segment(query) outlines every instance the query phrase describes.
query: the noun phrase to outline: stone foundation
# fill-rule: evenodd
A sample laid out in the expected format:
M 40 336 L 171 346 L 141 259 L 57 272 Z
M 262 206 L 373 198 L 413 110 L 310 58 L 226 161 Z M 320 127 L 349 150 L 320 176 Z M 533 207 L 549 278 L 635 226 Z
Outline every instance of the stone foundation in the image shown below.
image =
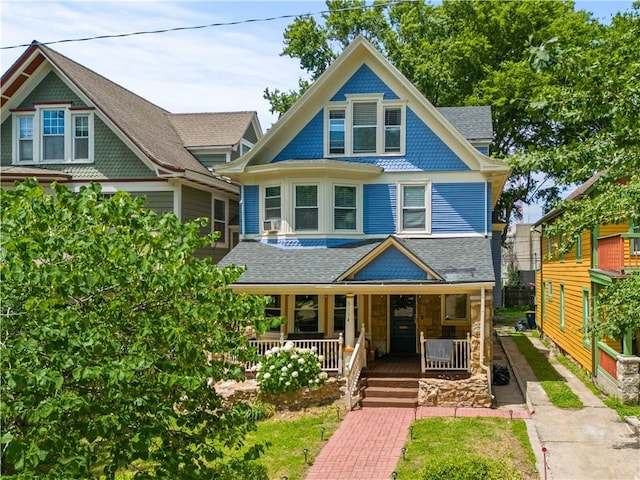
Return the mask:
M 329 404 L 340 398 L 339 384 L 335 378 L 330 377 L 323 386 L 314 389 L 304 388 L 294 392 L 278 393 L 273 394 L 260 392 L 256 380 L 249 380 L 243 383 L 229 382 L 222 382 L 215 385 L 216 392 L 223 397 L 223 405 L 228 406 L 238 403 L 250 403 L 258 399 L 275 406 L 276 410 L 300 410 L 313 406 L 317 406 Z
M 618 354 L 616 366 L 617 370 L 617 382 L 616 395 L 624 404 L 631 405 L 636 405 L 640 403 L 640 357 L 634 356 L 630 356 L 626 357 Z
M 473 407 L 490 408 L 492 402 L 489 393 L 488 379 L 486 374 L 477 374 L 467 379 L 459 380 L 446 380 L 434 378 L 424 378 L 419 380 L 418 404 L 422 406 L 439 407 Z

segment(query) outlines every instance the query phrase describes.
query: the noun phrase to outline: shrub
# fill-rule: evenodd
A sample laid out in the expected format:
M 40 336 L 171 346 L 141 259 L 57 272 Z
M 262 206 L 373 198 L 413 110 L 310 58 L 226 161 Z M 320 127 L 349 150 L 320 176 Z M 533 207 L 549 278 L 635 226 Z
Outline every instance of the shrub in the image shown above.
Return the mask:
M 427 464 L 423 470 L 421 478 L 425 480 L 506 480 L 519 479 L 520 475 L 518 471 L 503 462 L 477 456 L 471 456 L 467 457 L 439 457 Z
M 256 366 L 256 378 L 261 390 L 267 393 L 280 393 L 293 391 L 306 386 L 314 388 L 321 385 L 327 380 L 327 374 L 321 370 L 322 357 L 317 355 L 315 348 L 295 348 L 292 342 L 287 342 L 282 348 L 276 347 L 266 352 L 263 361 Z

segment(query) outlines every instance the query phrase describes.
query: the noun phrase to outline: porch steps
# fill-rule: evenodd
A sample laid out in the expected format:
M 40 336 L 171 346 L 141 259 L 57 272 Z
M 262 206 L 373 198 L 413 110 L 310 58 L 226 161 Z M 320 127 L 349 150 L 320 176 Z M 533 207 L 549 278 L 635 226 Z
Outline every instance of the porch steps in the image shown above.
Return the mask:
M 361 403 L 362 407 L 389 407 L 412 408 L 417 407 L 418 383 L 418 378 L 412 378 L 378 377 L 370 378 L 368 377 L 363 380 L 364 387 L 362 391 L 363 397 Z

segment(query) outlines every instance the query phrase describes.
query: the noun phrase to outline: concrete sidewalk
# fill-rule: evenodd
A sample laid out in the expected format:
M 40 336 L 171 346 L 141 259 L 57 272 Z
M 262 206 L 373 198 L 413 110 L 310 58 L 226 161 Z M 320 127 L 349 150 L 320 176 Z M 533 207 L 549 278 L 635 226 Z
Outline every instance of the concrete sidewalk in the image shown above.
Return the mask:
M 615 411 L 611 410 L 578 379 L 562 365 L 552 360 L 552 364 L 565 379 L 570 388 L 579 396 L 586 407 L 579 410 L 561 409 L 552 405 L 530 367 L 511 338 L 500 335 L 499 340 L 508 359 L 516 380 L 522 391 L 532 416 L 529 433 L 541 478 L 557 480 L 602 480 L 619 479 L 640 480 L 640 444 L 627 423 L 621 420 Z M 537 337 L 528 336 L 536 348 L 547 350 Z M 543 460 L 542 447 L 546 447 L 546 472 Z

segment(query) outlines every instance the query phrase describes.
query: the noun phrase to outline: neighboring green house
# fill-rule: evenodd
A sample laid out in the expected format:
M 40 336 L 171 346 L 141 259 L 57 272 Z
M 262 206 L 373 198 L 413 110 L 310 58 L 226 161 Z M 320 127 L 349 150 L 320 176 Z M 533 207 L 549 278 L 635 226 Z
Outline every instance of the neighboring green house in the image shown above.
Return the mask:
M 15 182 L 33 176 L 43 183 L 60 182 L 75 191 L 91 182 L 101 183 L 105 194 L 122 190 L 147 197 L 147 206 L 160 212 L 172 211 L 184 221 L 205 217 L 210 219 L 208 230 L 213 229 L 222 233 L 215 245 L 197 252 L 199 256 L 209 256 L 217 263 L 238 241 L 239 207 L 237 185 L 213 173 L 213 165 L 235 160 L 250 149 L 263 135 L 255 112 L 199 113 L 173 114 L 153 104 L 46 46 L 33 42 L 2 77 L 0 171 L 2 188 L 10 188 Z

